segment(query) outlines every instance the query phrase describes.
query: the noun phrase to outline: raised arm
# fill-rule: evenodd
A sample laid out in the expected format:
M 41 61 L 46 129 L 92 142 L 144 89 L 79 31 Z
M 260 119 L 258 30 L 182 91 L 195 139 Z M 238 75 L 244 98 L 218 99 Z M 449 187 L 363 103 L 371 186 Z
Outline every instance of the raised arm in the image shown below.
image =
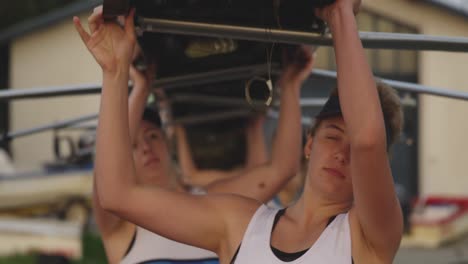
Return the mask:
M 130 94 L 129 99 L 129 119 L 130 137 L 132 141 L 134 140 L 139 126 L 142 119 L 143 112 L 147 102 L 148 97 L 150 93 L 150 86 L 153 78 L 152 77 L 154 73 L 152 71 L 154 67 L 149 67 L 145 72 L 141 72 L 136 69 L 133 65 L 130 65 L 130 72 L 129 70 L 130 78 L 133 83 L 133 88 Z
M 386 149 L 386 135 L 383 115 L 375 82 L 358 34 L 356 22 L 353 11 L 359 7 L 361 1 L 345 0 L 337 0 L 335 4 L 317 12 L 329 25 L 333 36 L 338 72 L 338 91 L 344 119 L 350 140 L 350 152 L 352 157 L 350 165 L 355 203 L 353 210 L 356 214 L 363 234 L 368 243 L 383 257 L 393 257 L 398 247 L 402 233 L 402 215 L 395 191 Z
M 299 58 L 306 58 L 302 63 L 299 61 L 288 62 L 278 83 L 281 90 L 279 123 L 273 147 L 271 160 L 263 165 L 248 171 L 241 175 L 228 179 L 216 182 L 206 188 L 208 192 L 227 193 L 234 193 L 253 198 L 265 203 L 272 198 L 299 170 L 301 153 L 301 135 L 302 131 L 301 122 L 301 112 L 299 103 L 300 93 L 300 89 L 304 80 L 308 77 L 312 69 L 313 59 L 310 49 L 304 47 L 297 50 L 300 54 Z
M 118 263 L 123 258 L 135 231 L 135 225 L 122 219 L 119 217 L 103 209 L 99 202 L 99 195 L 96 186 L 96 182 L 94 179 L 93 194 L 93 213 L 103 241 L 109 263 Z M 130 137 L 133 143 L 138 129 L 149 92 L 148 82 L 152 78 L 149 76 L 145 76 L 145 74 L 136 70 L 131 64 L 130 69 L 130 78 L 133 82 L 133 88 L 129 100 L 129 123 Z M 93 178 L 96 179 L 96 172 Z
M 128 107 L 128 96 L 127 87 L 131 57 L 135 42 L 135 35 L 133 23 L 134 9 L 126 19 L 124 29 L 114 23 L 104 22 L 102 15 L 102 9 L 95 9 L 96 17 L 90 21 L 90 33 L 86 32 L 82 27 L 77 17 L 74 18 L 76 28 L 87 47 L 103 70 L 103 86 L 101 98 L 99 121 L 97 136 L 95 169 L 96 173 L 96 185 L 99 195 L 99 202 L 103 208 L 129 221 L 170 239 L 218 252 L 225 250 L 223 242 L 231 237 L 226 224 L 229 219 L 237 219 L 220 212 L 243 212 L 247 210 L 230 210 L 230 202 L 237 204 L 246 204 L 247 209 L 257 206 L 253 201 L 243 203 L 244 199 L 232 196 L 222 197 L 193 196 L 182 193 L 178 193 L 160 188 L 146 188 L 137 184 L 135 180 L 135 171 L 133 159 L 131 153 L 131 142 L 129 134 Z M 227 254 L 231 253 L 233 247 L 230 247 Z
M 103 241 L 106 253 L 109 263 L 118 263 L 122 258 L 130 242 L 133 233 L 135 229 L 133 225 L 125 221 L 121 218 L 105 210 L 99 202 L 99 197 L 96 180 L 96 169 L 94 173 L 93 195 L 92 200 L 93 208 L 93 212 L 100 234 Z M 96 30 L 94 27 L 93 21 L 99 19 L 99 13 L 94 13 L 89 19 L 91 29 Z M 75 19 L 75 23 L 79 23 L 79 20 Z M 102 66 L 107 66 L 103 63 L 108 63 L 103 61 Z M 125 88 L 126 90 L 126 83 Z
M 183 179 L 186 184 L 196 186 L 205 186 L 214 182 L 218 180 L 229 178 L 242 173 L 244 169 L 235 169 L 227 171 L 210 169 L 199 169 L 195 163 L 192 155 L 185 128 L 181 125 L 176 126 L 177 149 L 178 159 L 182 174 Z

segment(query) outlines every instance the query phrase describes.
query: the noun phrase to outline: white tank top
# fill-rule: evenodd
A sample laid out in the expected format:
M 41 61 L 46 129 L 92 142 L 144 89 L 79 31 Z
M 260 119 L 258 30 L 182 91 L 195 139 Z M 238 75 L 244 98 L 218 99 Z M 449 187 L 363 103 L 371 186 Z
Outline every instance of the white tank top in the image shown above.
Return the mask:
M 239 264 L 281 264 L 285 263 L 292 264 L 351 264 L 352 260 L 351 251 L 351 238 L 348 217 L 348 213 L 338 215 L 325 229 L 317 240 L 307 252 L 297 259 L 290 262 L 281 261 L 271 250 L 271 234 L 275 217 L 279 209 L 272 209 L 262 205 L 256 212 L 251 220 L 245 233 L 237 256 L 234 263 Z
M 164 237 L 158 235 L 140 227 L 136 227 L 136 235 L 132 245 L 128 253 L 121 262 L 121 264 L 170 264 L 174 263 L 183 264 L 217 264 L 219 263 L 217 255 L 212 252 L 170 240 Z

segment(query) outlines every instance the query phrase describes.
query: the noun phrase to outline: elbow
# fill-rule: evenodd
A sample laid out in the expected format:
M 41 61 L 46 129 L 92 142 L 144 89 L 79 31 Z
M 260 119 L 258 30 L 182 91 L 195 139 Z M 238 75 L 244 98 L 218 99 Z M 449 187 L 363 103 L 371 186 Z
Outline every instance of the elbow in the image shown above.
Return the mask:
M 278 177 L 288 180 L 296 175 L 300 170 L 300 166 L 301 164 L 299 159 L 297 162 L 291 162 L 288 164 L 282 164 L 280 163 L 282 162 L 276 163 L 280 165 L 275 168 L 276 173 L 280 176 Z
M 291 178 L 299 172 L 301 168 L 301 153 L 299 149 L 296 156 L 291 153 L 282 153 L 278 155 L 273 156 L 271 161 L 270 162 L 270 166 L 273 167 L 274 171 L 282 178 L 287 178 L 287 179 Z
M 112 185 L 107 185 L 103 183 L 97 183 L 97 192 L 99 193 L 97 201 L 99 203 L 100 207 L 107 211 L 114 213 L 117 213 L 122 210 L 125 204 L 127 195 L 123 195 L 129 192 L 132 185 L 130 184 L 121 184 L 120 185 L 118 181 L 114 181 Z
M 120 198 L 118 198 L 123 196 L 121 195 L 115 195 L 113 191 L 109 192 L 110 191 L 103 191 L 105 192 L 100 192 L 98 199 L 99 204 L 104 210 L 109 212 L 116 213 L 121 209 L 122 202 Z
M 373 129 L 367 129 L 363 131 L 359 131 L 357 135 L 351 139 L 351 145 L 354 149 L 359 150 L 368 151 L 383 148 L 385 149 L 386 144 L 385 129 L 375 128 Z
M 354 150 L 365 151 L 371 151 L 377 149 L 382 148 L 382 146 L 385 146 L 385 142 L 386 141 L 377 139 L 369 138 L 364 138 L 356 140 L 351 144 L 351 145 Z

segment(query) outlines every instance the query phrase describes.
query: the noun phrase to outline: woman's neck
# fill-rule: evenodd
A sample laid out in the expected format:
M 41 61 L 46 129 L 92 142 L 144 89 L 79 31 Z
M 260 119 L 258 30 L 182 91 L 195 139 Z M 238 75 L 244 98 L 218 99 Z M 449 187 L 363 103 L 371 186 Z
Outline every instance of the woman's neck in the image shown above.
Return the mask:
M 295 218 L 299 223 L 303 223 L 305 225 L 309 224 L 309 223 L 325 221 L 331 217 L 349 211 L 351 207 L 351 203 L 337 202 L 328 200 L 324 197 L 316 193 L 312 193 L 306 189 L 296 203 L 287 210 L 289 217 Z

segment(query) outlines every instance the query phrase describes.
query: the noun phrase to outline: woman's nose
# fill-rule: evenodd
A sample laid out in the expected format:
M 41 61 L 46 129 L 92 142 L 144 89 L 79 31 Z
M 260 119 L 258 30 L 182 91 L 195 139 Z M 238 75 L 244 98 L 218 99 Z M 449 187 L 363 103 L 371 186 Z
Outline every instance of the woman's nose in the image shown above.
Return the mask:
M 144 154 L 145 152 L 145 154 L 151 151 L 151 147 L 148 141 L 149 140 L 144 139 L 146 140 L 143 140 L 142 144 L 141 144 L 142 146 L 142 150 Z
M 348 162 L 349 160 L 349 152 L 350 154 L 349 146 L 343 146 L 339 151 L 335 153 L 335 159 L 344 164 Z

